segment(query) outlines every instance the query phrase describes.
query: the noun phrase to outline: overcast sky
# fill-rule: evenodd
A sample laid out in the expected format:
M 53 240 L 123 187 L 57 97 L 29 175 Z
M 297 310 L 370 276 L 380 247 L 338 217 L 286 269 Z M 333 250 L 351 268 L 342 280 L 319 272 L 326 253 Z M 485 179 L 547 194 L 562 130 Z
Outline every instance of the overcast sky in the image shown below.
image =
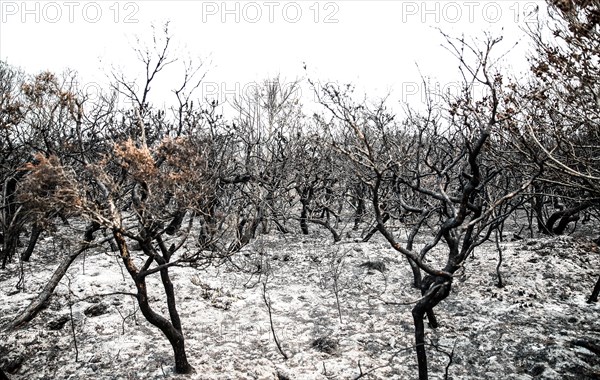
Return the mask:
M 204 61 L 207 73 L 201 96 L 222 96 L 241 91 L 254 83 L 279 74 L 285 80 L 307 77 L 321 81 L 354 82 L 358 88 L 376 96 L 392 91 L 393 99 L 410 102 L 422 98 L 420 73 L 430 78 L 431 86 L 441 88 L 452 86 L 457 79 L 457 61 L 441 46 L 443 39 L 437 27 L 452 35 L 483 38 L 483 31 L 496 36 L 504 35 L 505 40 L 497 52 L 510 50 L 517 40 L 522 42 L 506 56 L 503 65 L 518 71 L 524 69 L 525 48 L 528 42 L 519 28 L 527 23 L 536 23 L 536 16 L 530 13 L 538 6 L 545 9 L 543 1 L 297 1 L 9 1 L 1 0 L 0 5 L 0 58 L 31 73 L 47 70 L 60 72 L 67 68 L 77 69 L 83 81 L 102 82 L 112 67 L 117 67 L 128 73 L 142 73 L 132 50 L 137 35 L 146 43 L 151 44 L 151 24 L 159 28 L 168 20 L 173 37 L 173 52 L 175 57 L 190 57 Z M 167 83 L 179 82 L 173 70 L 162 76 Z

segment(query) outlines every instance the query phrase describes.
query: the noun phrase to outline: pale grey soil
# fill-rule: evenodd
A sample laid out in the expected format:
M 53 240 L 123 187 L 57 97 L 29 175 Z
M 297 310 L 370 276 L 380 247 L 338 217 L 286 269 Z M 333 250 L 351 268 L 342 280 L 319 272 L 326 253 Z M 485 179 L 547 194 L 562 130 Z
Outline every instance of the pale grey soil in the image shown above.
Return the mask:
M 410 286 L 411 276 L 407 263 L 377 236 L 363 244 L 348 236 L 341 244 L 332 245 L 328 234 L 318 236 L 274 235 L 260 237 L 232 261 L 248 272 L 244 274 L 228 263 L 206 269 L 174 268 L 171 272 L 176 287 L 189 358 L 196 373 L 179 377 L 172 373 L 172 353 L 167 341 L 157 329 L 147 323 L 128 295 L 100 296 L 107 293 L 132 291 L 132 283 L 121 268 L 117 256 L 106 247 L 97 248 L 77 260 L 59 286 L 48 308 L 21 330 L 0 333 L 0 365 L 10 371 L 10 379 L 294 379 L 351 379 L 370 371 L 369 379 L 409 379 L 417 377 L 410 304 L 421 294 Z M 581 238 L 559 237 L 502 243 L 506 260 L 502 270 L 506 284 L 501 290 L 495 286 L 497 253 L 493 244 L 481 246 L 456 280 L 451 296 L 437 308 L 440 328 L 427 331 L 431 378 L 443 378 L 449 356 L 436 350 L 454 353 L 448 373 L 450 379 L 600 379 L 600 357 L 588 349 L 572 344 L 581 339 L 600 344 L 600 305 L 585 303 L 600 271 L 598 247 Z M 4 325 L 26 306 L 55 268 L 60 255 L 73 248 L 66 243 L 73 232 L 59 231 L 41 241 L 31 263 L 24 264 L 25 292 L 17 292 L 19 267 L 16 262 L 0 274 L 0 325 Z M 277 334 L 290 360 L 284 360 L 273 342 L 261 290 L 267 268 L 271 273 L 266 284 Z M 149 285 L 157 309 L 164 311 L 158 280 L 154 277 Z M 333 290 L 335 272 L 338 276 L 341 324 Z M 367 261 L 384 263 L 384 273 L 361 265 Z M 328 338 L 319 342 L 323 353 L 312 345 L 317 338 Z M 87 309 L 96 304 L 96 313 Z

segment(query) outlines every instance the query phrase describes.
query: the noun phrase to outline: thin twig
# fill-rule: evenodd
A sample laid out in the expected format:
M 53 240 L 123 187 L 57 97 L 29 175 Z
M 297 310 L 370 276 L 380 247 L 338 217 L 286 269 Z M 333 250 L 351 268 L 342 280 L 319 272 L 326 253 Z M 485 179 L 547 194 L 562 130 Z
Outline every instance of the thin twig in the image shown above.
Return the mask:
M 445 371 L 444 380 L 448 380 L 449 379 L 448 372 L 449 374 L 449 369 L 453 361 L 454 352 L 456 347 L 457 340 L 455 340 L 454 345 L 450 354 L 449 355 L 449 361 L 447 365 L 446 366 Z
M 276 334 L 273 321 L 272 314 L 271 304 L 267 296 L 267 281 L 263 282 L 263 298 L 264 302 L 267 307 L 269 318 L 271 331 L 276 345 L 279 351 L 286 361 L 288 358 L 287 354 L 283 351 L 282 347 L 276 335 Z
M 72 308 L 72 304 L 69 299 L 70 320 L 71 324 L 71 329 L 73 337 L 74 344 L 75 350 L 75 362 L 78 362 L 78 348 L 75 330 L 75 325 L 74 321 Z
M 503 260 L 503 254 L 501 246 L 499 240 L 499 233 L 497 229 L 495 235 L 495 241 L 498 252 L 499 257 L 498 262 L 496 267 L 496 271 L 498 280 L 497 287 L 499 288 L 503 288 L 504 286 L 500 270 Z

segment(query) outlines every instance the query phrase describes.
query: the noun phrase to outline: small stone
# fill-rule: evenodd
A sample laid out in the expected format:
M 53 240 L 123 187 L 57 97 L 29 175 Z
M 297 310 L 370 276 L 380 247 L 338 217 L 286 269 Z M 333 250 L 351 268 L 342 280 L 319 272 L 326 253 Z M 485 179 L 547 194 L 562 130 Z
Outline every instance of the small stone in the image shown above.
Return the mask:
M 93 317 L 102 315 L 107 313 L 108 311 L 108 307 L 106 304 L 102 303 L 98 303 L 89 307 L 84 310 L 84 314 L 89 317 Z
M 4 361 L 3 366 L 5 371 L 10 374 L 13 374 L 17 372 L 21 366 L 25 358 L 21 355 L 17 355 L 8 358 Z
M 311 346 L 318 351 L 326 353 L 330 355 L 336 353 L 339 347 L 339 343 L 335 340 L 327 336 L 323 336 L 316 339 L 312 342 Z
M 68 315 L 63 315 L 47 323 L 47 325 L 48 329 L 53 330 L 61 330 L 64 326 L 69 320 L 70 319 Z

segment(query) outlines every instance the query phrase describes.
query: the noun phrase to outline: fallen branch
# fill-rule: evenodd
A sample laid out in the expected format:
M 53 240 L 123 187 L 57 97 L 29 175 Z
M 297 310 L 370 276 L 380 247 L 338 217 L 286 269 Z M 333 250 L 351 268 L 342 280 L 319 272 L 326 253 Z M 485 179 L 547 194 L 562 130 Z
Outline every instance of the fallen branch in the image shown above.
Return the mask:
M 66 256 L 56 269 L 50 279 L 46 284 L 44 288 L 32 302 L 12 321 L 1 330 L 9 331 L 23 326 L 30 321 L 46 306 L 48 301 L 56 288 L 66 273 L 68 269 L 78 256 L 91 247 L 91 242 L 93 239 L 93 234 L 101 227 L 97 224 L 94 223 L 86 229 L 84 240 L 78 250 Z

